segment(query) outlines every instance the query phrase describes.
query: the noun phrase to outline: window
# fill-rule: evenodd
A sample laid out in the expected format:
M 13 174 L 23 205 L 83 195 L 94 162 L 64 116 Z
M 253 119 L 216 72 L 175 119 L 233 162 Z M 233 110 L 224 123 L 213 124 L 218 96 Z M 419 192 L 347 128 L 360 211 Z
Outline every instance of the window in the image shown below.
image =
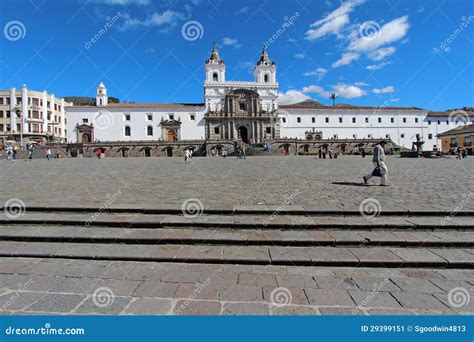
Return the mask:
M 219 134 L 219 127 L 215 127 L 214 129 L 214 133 L 217 134 Z
M 418 123 L 418 119 L 419 118 L 415 117 L 415 123 Z
M 301 123 L 301 117 L 297 117 L 297 123 Z
M 267 134 L 271 134 L 271 127 L 266 127 L 266 132 Z
M 326 123 L 329 123 L 329 117 L 326 117 L 325 120 Z
M 284 117 L 280 118 L 282 119 L 282 123 L 286 123 L 286 118 Z
M 4 98 L 2 97 L 0 97 L 0 105 L 3 105 L 4 103 Z
M 3 132 L 4 130 L 4 125 L 2 124 L 0 124 L 0 132 Z
M 153 114 L 148 113 L 147 116 L 147 120 L 149 121 L 153 121 Z
M 219 79 L 218 74 L 219 73 L 215 72 L 213 74 L 213 81 L 216 81 L 216 83 Z
M 428 125 L 431 125 L 431 120 L 428 120 Z
M 449 124 L 449 120 L 446 120 L 446 124 Z
M 405 123 L 407 122 L 407 121 L 405 117 L 404 116 L 402 120 L 404 124 Z
M 372 134 L 368 134 L 368 138 L 372 138 Z
M 315 123 L 316 122 L 316 118 L 314 117 L 312 117 L 312 123 Z
M 354 133 L 352 137 L 355 139 L 357 138 L 357 135 L 355 134 Z
M 124 117 L 125 121 L 130 121 L 131 116 L 129 115 L 131 114 L 124 114 Z
M 82 121 L 85 125 L 86 124 L 88 123 L 88 118 L 83 118 Z
M 468 135 L 464 137 L 464 146 L 472 146 L 472 141 L 471 136 Z
M 356 123 L 356 119 L 354 116 L 352 119 L 352 123 Z
M 6 118 L 10 118 L 11 114 L 11 112 L 10 111 L 6 111 Z
M 391 123 L 395 123 L 393 122 L 395 121 L 393 117 L 390 119 Z
M 382 118 L 380 116 L 378 119 L 378 123 L 381 123 L 382 122 Z
M 264 77 L 264 83 L 268 83 L 269 82 L 269 78 L 268 74 L 265 74 Z
M 126 137 L 130 137 L 131 135 L 131 130 L 130 126 L 125 126 L 125 128 L 124 132 Z
M 189 117 L 190 121 L 195 121 L 195 114 L 190 114 Z
M 147 126 L 147 136 L 153 136 L 153 127 L 151 126 Z
M 450 147 L 457 147 L 457 142 L 455 137 L 453 137 L 449 140 L 451 140 Z
M 400 136 L 401 138 L 405 138 L 405 134 L 402 133 Z
M 369 123 L 369 119 L 367 116 L 365 119 L 365 123 Z
M 386 134 L 385 138 L 386 136 L 386 139 L 389 139 L 390 138 L 390 134 Z
M 432 135 L 430 132 L 428 135 L 428 139 L 431 140 L 432 139 Z
M 339 123 L 343 123 L 343 118 L 341 117 L 339 117 Z
M 242 111 L 246 111 L 246 103 L 244 102 L 239 102 L 239 109 Z
M 439 121 L 438 119 L 437 124 L 440 125 L 440 120 Z
M 174 114 L 170 113 L 169 115 L 168 113 L 168 118 L 170 121 L 174 120 Z
M 0 111 L 0 118 L 3 118 L 4 116 L 4 112 L 2 111 Z

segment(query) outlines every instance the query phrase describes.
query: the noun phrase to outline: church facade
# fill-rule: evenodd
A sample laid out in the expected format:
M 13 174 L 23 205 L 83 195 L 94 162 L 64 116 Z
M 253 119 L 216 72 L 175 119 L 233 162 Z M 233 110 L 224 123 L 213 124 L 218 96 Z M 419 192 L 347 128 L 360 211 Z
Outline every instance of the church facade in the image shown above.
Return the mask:
M 107 90 L 103 82 L 97 87 L 96 106 L 71 106 L 65 108 L 67 117 L 67 143 L 110 143 L 155 142 L 166 145 L 186 145 L 186 141 L 201 142 L 215 145 L 227 143 L 257 143 L 288 139 L 310 141 L 371 140 L 390 139 L 394 144 L 411 149 L 414 141 L 424 141 L 424 149 L 429 150 L 440 148 L 439 134 L 459 126 L 474 123 L 474 112 L 435 112 L 413 107 L 391 107 L 383 105 L 378 107 L 342 106 L 326 106 L 311 104 L 278 105 L 279 85 L 277 81 L 277 67 L 264 48 L 261 55 L 254 68 L 254 81 L 226 81 L 226 65 L 214 45 L 210 58 L 205 63 L 204 103 L 192 104 L 116 104 L 108 103 Z

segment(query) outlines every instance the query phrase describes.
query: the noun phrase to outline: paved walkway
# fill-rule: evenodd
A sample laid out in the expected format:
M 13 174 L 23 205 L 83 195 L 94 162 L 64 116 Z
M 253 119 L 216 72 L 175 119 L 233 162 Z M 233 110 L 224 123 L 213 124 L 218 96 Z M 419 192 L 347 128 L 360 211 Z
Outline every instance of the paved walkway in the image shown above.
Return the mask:
M 77 314 L 202 315 L 401 315 L 474 314 L 474 301 L 461 303 L 460 308 L 453 307 L 448 297 L 453 288 L 469 289 L 467 295 L 474 296 L 474 270 L 441 270 L 368 268 L 343 268 L 226 265 L 155 263 L 121 261 L 117 262 L 106 261 L 12 258 L 0 261 L 0 313 L 5 314 Z M 464 291 L 455 296 L 463 296 Z
M 205 206 L 264 205 L 313 205 L 326 208 L 358 208 L 363 199 L 376 198 L 383 207 L 410 209 L 456 210 L 455 208 L 474 210 L 474 158 L 459 161 L 452 158 L 434 159 L 404 159 L 390 156 L 387 161 L 391 187 L 381 188 L 374 179 L 369 187 L 362 186 L 362 176 L 372 169 L 370 157 L 366 158 L 347 156 L 334 160 L 321 160 L 310 157 L 292 156 L 263 157 L 250 157 L 245 160 L 237 160 L 233 158 L 194 158 L 187 166 L 181 158 L 132 158 L 124 159 L 114 158 L 99 160 L 92 158 L 41 160 L 8 162 L 0 161 L 3 174 L 0 195 L 0 204 L 13 197 L 21 199 L 27 204 L 74 205 L 103 205 L 107 201 L 111 204 L 157 205 L 172 204 L 179 206 L 188 198 L 198 198 Z

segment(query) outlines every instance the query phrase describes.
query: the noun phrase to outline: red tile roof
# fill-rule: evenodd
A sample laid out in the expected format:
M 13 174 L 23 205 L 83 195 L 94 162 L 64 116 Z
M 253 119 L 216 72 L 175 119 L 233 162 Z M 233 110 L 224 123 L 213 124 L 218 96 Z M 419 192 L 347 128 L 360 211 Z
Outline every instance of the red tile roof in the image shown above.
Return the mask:
M 418 110 L 422 111 L 423 109 L 415 107 L 390 107 L 378 106 L 380 107 L 374 106 L 361 106 L 339 105 L 332 106 L 316 105 L 307 105 L 292 104 L 288 105 L 280 105 L 279 108 L 284 109 L 301 109 L 324 110 L 361 110 L 365 109 L 376 110 Z

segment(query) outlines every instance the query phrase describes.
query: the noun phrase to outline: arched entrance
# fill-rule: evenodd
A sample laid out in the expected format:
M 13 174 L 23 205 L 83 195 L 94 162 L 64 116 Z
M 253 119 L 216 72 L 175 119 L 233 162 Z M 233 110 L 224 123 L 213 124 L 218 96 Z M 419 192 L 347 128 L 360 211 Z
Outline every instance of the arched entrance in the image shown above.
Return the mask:
M 166 153 L 167 157 L 173 157 L 173 148 L 170 146 L 169 145 L 166 149 Z
M 248 132 L 247 127 L 243 126 L 240 126 L 238 129 L 239 135 L 242 140 L 244 143 L 248 143 L 249 142 L 248 137 Z

